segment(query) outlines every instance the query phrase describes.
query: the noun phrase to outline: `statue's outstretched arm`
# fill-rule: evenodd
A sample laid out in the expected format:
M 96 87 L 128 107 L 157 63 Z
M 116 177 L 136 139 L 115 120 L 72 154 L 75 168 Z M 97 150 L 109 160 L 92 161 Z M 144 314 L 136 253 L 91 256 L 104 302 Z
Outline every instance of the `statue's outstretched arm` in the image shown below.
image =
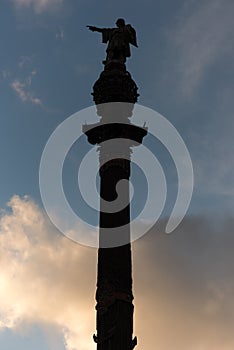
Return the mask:
M 88 29 L 94 32 L 95 31 L 100 32 L 104 31 L 102 30 L 104 29 L 93 26 L 87 25 Z

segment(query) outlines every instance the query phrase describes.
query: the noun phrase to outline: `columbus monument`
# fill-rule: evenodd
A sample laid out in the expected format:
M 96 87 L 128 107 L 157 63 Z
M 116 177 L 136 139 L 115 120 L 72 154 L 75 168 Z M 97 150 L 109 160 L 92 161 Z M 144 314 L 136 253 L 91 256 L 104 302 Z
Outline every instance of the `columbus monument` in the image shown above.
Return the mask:
M 139 146 L 147 132 L 147 128 L 142 127 L 132 124 L 130 119 L 138 97 L 137 86 L 130 74 L 126 69 L 126 58 L 131 57 L 130 45 L 137 46 L 136 32 L 130 24 L 125 24 L 125 19 L 117 19 L 115 28 L 100 28 L 93 26 L 87 26 L 91 31 L 102 33 L 102 42 L 107 44 L 106 57 L 103 61 L 104 68 L 94 85 L 92 94 L 97 110 L 97 114 L 100 118 L 99 123 L 88 125 L 83 125 L 83 131 L 86 135 L 90 144 L 98 146 L 100 165 L 99 169 L 100 181 L 100 219 L 96 299 L 97 303 L 96 308 L 97 313 L 96 322 L 97 333 L 92 336 L 97 345 L 97 350 L 131 350 L 137 345 L 137 339 L 133 334 L 133 309 L 132 276 L 131 241 L 130 224 L 129 181 L 131 169 L 131 154 L 135 146 Z M 117 203 L 115 208 L 110 207 L 113 203 Z

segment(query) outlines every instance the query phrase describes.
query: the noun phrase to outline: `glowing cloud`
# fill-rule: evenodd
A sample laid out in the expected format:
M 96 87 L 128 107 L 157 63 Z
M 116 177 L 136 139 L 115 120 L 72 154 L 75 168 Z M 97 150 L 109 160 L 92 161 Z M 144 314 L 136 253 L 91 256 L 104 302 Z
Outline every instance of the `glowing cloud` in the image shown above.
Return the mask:
M 77 245 L 57 233 L 50 224 L 41 210 L 28 197 L 20 198 L 15 195 L 8 204 L 12 212 L 4 212 L 0 220 L 0 234 L 1 238 L 0 245 L 1 266 L 0 279 L 0 328 L 9 328 L 13 330 L 23 329 L 26 324 L 37 324 L 48 327 L 53 326 L 64 334 L 64 340 L 67 350 L 77 349 L 88 350 L 92 341 L 92 334 L 95 329 L 94 316 L 95 262 L 95 251 Z M 85 273 L 88 268 L 89 274 Z
M 30 102 L 33 104 L 41 106 L 42 105 L 42 101 L 38 97 L 34 97 L 33 93 L 31 92 L 29 88 L 31 85 L 32 76 L 36 74 L 35 71 L 32 71 L 31 75 L 27 78 L 25 82 L 21 82 L 21 81 L 17 79 L 13 81 L 10 85 L 13 90 L 15 91 L 22 102 Z

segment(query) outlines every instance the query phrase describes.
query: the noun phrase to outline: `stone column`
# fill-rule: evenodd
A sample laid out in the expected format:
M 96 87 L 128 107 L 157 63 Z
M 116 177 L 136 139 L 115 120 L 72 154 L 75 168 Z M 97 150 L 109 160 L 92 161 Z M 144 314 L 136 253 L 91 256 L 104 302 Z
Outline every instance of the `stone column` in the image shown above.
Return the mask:
M 94 335 L 94 340 L 97 344 L 97 350 L 132 350 L 137 342 L 136 336 L 133 340 L 133 313 L 132 272 L 130 233 L 129 183 L 132 147 L 142 143 L 142 139 L 147 133 L 147 129 L 133 125 L 130 121 L 134 105 L 137 101 L 137 86 L 126 69 L 125 65 L 118 62 L 112 62 L 107 65 L 94 85 L 93 94 L 94 101 L 97 107 L 97 113 L 100 117 L 100 122 L 93 125 L 84 125 L 83 130 L 91 144 L 99 146 L 100 168 L 100 197 L 106 201 L 113 202 L 118 196 L 116 191 L 118 183 L 123 180 L 119 196 L 126 205 L 117 212 L 106 212 L 102 200 L 100 206 L 100 221 L 97 282 L 96 300 L 97 320 L 97 335 Z M 113 147 L 101 143 L 109 140 L 115 140 Z M 127 142 L 120 142 L 124 138 Z

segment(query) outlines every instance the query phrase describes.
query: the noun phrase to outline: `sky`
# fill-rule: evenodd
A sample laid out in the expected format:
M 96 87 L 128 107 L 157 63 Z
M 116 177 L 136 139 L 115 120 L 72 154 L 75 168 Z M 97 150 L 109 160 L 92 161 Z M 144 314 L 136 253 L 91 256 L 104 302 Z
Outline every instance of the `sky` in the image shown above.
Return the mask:
M 103 68 L 102 61 L 105 57 L 105 45 L 101 44 L 100 34 L 88 31 L 86 25 L 113 27 L 117 17 L 123 17 L 136 28 L 139 48 L 132 48 L 132 55 L 126 66 L 139 87 L 139 103 L 159 112 L 175 126 L 185 142 L 192 160 L 194 171 L 194 193 L 187 215 L 174 233 L 169 236 L 164 234 L 165 219 L 173 206 L 176 190 L 176 176 L 175 169 L 165 149 L 159 144 L 153 147 L 165 171 L 168 184 L 168 194 L 165 210 L 159 223 L 145 236 L 133 244 L 135 312 L 135 331 L 141 347 L 147 350 L 158 347 L 163 350 L 233 350 L 234 342 L 232 334 L 234 318 L 232 299 L 234 290 L 232 249 L 233 245 L 234 169 L 233 153 L 234 65 L 233 61 L 234 3 L 230 0 L 194 0 L 135 1 L 51 0 L 1 0 L 0 7 L 0 115 L 1 120 L 0 141 L 1 166 L 0 229 L 1 270 L 0 275 L 0 347 L 5 350 L 25 349 L 64 350 L 85 350 L 96 347 L 91 338 L 95 330 L 95 316 L 96 250 L 76 244 L 60 234 L 46 216 L 40 195 L 39 184 L 39 166 L 42 153 L 48 138 L 58 125 L 72 114 L 92 105 L 92 87 Z M 78 160 L 89 147 L 84 139 L 72 152 L 67 162 L 66 187 L 70 201 L 83 216 L 97 223 L 97 213 L 90 212 L 83 203 L 77 204 L 73 185 Z M 137 197 L 136 212 L 141 207 L 142 189 Z M 152 147 L 151 139 L 147 138 L 144 144 Z

